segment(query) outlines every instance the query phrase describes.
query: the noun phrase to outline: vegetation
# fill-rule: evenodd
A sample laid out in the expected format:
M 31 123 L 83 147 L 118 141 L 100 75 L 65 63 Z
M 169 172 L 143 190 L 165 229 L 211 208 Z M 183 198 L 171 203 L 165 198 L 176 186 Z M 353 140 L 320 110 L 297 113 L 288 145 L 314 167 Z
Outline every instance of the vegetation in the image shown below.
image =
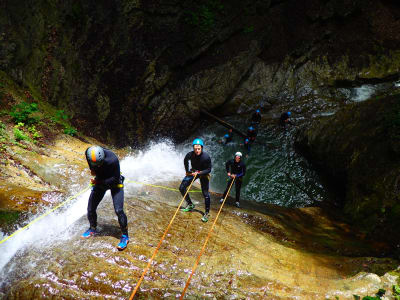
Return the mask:
M 11 113 L 10 111 L 10 116 L 11 116 L 16 124 L 20 123 L 24 123 L 29 125 L 37 123 L 40 119 L 36 116 L 31 115 L 36 112 L 38 112 L 38 107 L 37 103 L 30 103 L 22 102 L 12 107 Z
M 0 211 L 0 224 L 4 225 L 16 223 L 15 222 L 18 220 L 20 213 L 16 211 Z
M 386 291 L 387 290 L 381 289 L 379 289 L 375 296 L 365 296 L 362 298 L 358 295 L 353 295 L 354 299 L 355 300 L 380 300 L 385 295 Z M 393 285 L 392 289 L 393 291 L 393 299 L 398 300 L 400 300 L 400 286 L 396 285 Z M 338 297 L 335 298 L 338 299 Z
M 28 137 L 25 133 L 24 133 L 22 128 L 24 127 L 24 123 L 19 122 L 16 126 L 15 125 L 13 131 L 15 139 L 17 142 L 24 141 L 30 141 L 29 135 Z
M 199 6 L 193 10 L 188 12 L 188 17 L 187 15 L 186 21 L 190 24 L 198 27 L 200 31 L 204 32 L 208 32 L 216 26 L 217 18 L 218 14 L 222 12 L 225 6 L 218 0 L 208 0 L 207 2 Z

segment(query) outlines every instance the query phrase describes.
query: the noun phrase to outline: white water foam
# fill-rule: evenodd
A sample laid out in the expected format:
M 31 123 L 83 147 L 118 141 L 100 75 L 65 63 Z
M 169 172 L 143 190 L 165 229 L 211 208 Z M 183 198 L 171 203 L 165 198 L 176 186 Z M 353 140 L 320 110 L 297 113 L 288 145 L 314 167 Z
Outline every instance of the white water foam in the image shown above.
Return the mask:
M 373 95 L 376 91 L 376 90 L 375 86 L 367 84 L 356 88 L 352 89 L 352 95 L 351 100 L 357 102 L 361 102 L 366 100 L 373 96 Z
M 28 228 L 18 233 L 0 245 L 0 282 L 6 278 L 7 273 L 12 272 L 13 266 L 9 266 L 6 270 L 2 270 L 7 264 L 18 252 L 30 247 L 45 247 L 51 245 L 56 240 L 68 239 L 78 233 L 67 229 L 80 218 L 86 215 L 88 198 L 91 191 L 87 191 L 75 199 L 71 200 L 71 204 L 53 212 L 38 221 L 34 223 Z M 147 150 L 139 152 L 137 155 L 124 158 L 121 162 L 121 170 L 126 179 L 142 182 L 159 182 L 180 179 L 184 176 L 183 153 L 179 153 L 171 142 L 165 141 L 163 142 L 150 144 Z M 135 188 L 136 185 L 126 183 L 127 190 Z M 33 215 L 30 221 L 36 219 L 40 215 Z M 108 191 L 105 197 L 109 197 L 110 192 Z

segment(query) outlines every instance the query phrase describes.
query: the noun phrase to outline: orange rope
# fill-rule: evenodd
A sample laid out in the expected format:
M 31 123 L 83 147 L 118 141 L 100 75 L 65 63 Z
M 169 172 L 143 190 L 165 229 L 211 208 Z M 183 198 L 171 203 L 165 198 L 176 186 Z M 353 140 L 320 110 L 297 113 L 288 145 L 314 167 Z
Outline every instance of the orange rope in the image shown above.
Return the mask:
M 182 199 L 170 222 L 165 231 L 154 252 L 142 274 L 136 286 L 129 299 L 130 300 L 132 300 L 139 288 L 141 283 L 143 280 L 145 275 L 149 269 L 152 262 L 160 247 L 162 243 L 176 216 L 184 200 L 192 185 L 196 178 L 196 176 L 194 176 L 192 181 L 187 189 L 185 194 Z
M 210 229 L 207 237 L 200 252 L 194 265 L 192 269 L 192 271 L 187 281 L 183 291 L 181 295 L 180 300 L 182 300 L 187 289 L 190 283 L 192 277 L 196 269 L 201 257 L 205 250 L 205 248 L 207 244 L 213 230 L 214 226 L 216 223 L 223 206 L 230 192 L 232 186 L 236 178 L 233 178 L 227 193 L 222 203 L 215 219 Z

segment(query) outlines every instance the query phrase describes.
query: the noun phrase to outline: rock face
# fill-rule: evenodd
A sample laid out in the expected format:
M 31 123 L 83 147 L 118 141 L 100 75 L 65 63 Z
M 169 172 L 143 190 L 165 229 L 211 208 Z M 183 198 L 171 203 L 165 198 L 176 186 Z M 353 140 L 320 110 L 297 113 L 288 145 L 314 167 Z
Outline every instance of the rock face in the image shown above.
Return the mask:
M 311 127 L 304 130 L 297 138 L 297 147 L 328 176 L 329 181 L 334 183 L 335 191 L 340 192 L 343 203 L 345 213 L 351 217 L 353 221 L 368 230 L 371 235 L 389 240 L 396 245 L 400 242 L 398 231 L 400 223 L 399 177 L 400 161 L 400 141 L 398 132 L 400 128 L 400 108 L 399 95 L 385 98 L 374 99 L 347 107 L 330 117 L 322 118 Z
M 23 3 L 8 0 L 0 2 L 0 68 L 20 84 L 30 89 L 33 95 L 65 109 L 74 116 L 78 128 L 112 143 L 136 145 L 158 135 L 165 135 L 179 139 L 186 136 L 196 127 L 201 107 L 223 114 L 241 112 L 260 106 L 266 109 L 296 100 L 313 101 L 315 89 L 321 95 L 326 94 L 326 87 L 342 84 L 354 84 L 384 80 L 399 77 L 400 53 L 398 49 L 400 22 L 400 7 L 396 1 L 301 0 L 263 1 L 165 1 L 161 0 L 141 1 L 128 0 L 108 1 L 36 1 L 32 3 Z
M 289 209 L 271 205 L 262 207 L 243 202 L 244 208 L 238 209 L 232 206 L 233 199 L 229 199 L 220 216 L 205 252 L 193 277 L 185 298 L 192 299 L 229 299 L 233 298 L 266 299 L 285 299 L 296 296 L 302 299 L 331 299 L 338 295 L 342 299 L 353 299 L 353 294 L 366 295 L 375 293 L 380 287 L 390 291 L 397 277 L 386 273 L 399 263 L 391 258 L 374 258 L 382 249 L 381 245 L 372 241 L 362 241 L 354 229 L 318 208 Z M 85 299 L 89 298 L 128 299 L 179 203 L 179 192 L 148 186 L 139 186 L 126 183 L 125 188 L 125 209 L 128 219 L 131 240 L 126 250 L 121 252 L 115 248 L 121 235 L 110 197 L 105 197 L 98 210 L 99 234 L 92 238 L 84 240 L 78 237 L 87 227 L 87 220 L 84 216 L 56 237 L 51 237 L 51 244 L 41 238 L 28 250 L 21 253 L 6 266 L 4 271 L 11 270 L 11 274 L 1 273 L 0 295 L 7 299 L 53 298 L 58 299 Z M 190 213 L 179 212 L 136 296 L 140 299 L 176 299 L 181 293 L 219 208 L 219 195 L 212 195 L 211 219 L 207 224 L 200 221 L 204 201 L 201 193 L 193 193 L 192 198 L 197 205 L 196 210 Z M 159 184 L 170 188 L 179 186 L 179 181 Z

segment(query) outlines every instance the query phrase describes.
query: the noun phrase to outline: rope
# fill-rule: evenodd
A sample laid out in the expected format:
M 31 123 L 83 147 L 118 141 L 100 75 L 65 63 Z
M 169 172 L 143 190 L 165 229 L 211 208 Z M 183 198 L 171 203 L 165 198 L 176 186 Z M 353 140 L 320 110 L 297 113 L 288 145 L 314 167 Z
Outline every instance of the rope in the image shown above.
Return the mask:
M 190 283 L 192 277 L 196 269 L 202 255 L 203 255 L 204 251 L 212 232 L 223 206 L 229 194 L 233 184 L 236 178 L 233 178 L 227 193 L 222 203 L 215 219 L 208 233 L 208 235 L 199 254 L 195 263 L 192 269 L 192 271 L 187 281 L 183 291 L 181 295 L 180 300 L 182 300 L 187 289 Z
M 147 183 L 134 181 L 132 180 L 128 180 L 125 182 L 129 183 L 130 182 L 138 184 L 145 185 L 153 187 L 166 189 L 167 190 L 180 192 L 179 191 L 178 189 L 170 188 L 165 186 L 149 184 Z M 194 193 L 201 192 L 200 190 L 195 190 L 197 191 L 190 191 L 190 193 Z
M 0 244 L 4 243 L 6 241 L 17 234 L 28 228 L 33 224 L 51 213 L 60 207 L 64 205 L 68 202 L 76 198 L 85 192 L 91 187 L 89 186 L 77 194 L 73 196 L 72 196 L 63 202 L 56 206 L 52 209 L 35 219 L 29 223 L 25 226 L 14 232 L 14 233 L 0 241 Z
M 73 196 L 72 196 L 52 209 L 35 219 L 9 236 L 0 241 L 0 245 L 1 244 L 5 242 L 12 237 L 19 233 L 28 228 L 33 224 L 51 213 L 57 209 L 64 205 L 68 202 L 76 198 L 88 190 L 91 186 L 89 184 L 89 186 L 77 194 Z M 139 182 L 131 180 L 127 180 L 127 182 L 130 182 L 145 185 L 154 187 L 158 188 L 162 188 L 167 190 L 176 191 L 180 191 L 177 189 L 175 189 L 164 186 L 150 184 L 142 182 Z M 202 191 L 190 191 L 191 193 L 200 192 Z
M 180 202 L 178 207 L 168 225 L 153 254 L 149 261 L 140 278 L 136 286 L 129 299 L 130 300 L 132 300 L 139 288 L 141 283 L 142 282 L 145 275 L 149 269 L 151 264 L 161 245 L 163 241 L 177 214 L 187 194 L 196 178 L 194 175 L 193 179 L 187 189 L 184 196 L 182 198 L 181 202 Z

